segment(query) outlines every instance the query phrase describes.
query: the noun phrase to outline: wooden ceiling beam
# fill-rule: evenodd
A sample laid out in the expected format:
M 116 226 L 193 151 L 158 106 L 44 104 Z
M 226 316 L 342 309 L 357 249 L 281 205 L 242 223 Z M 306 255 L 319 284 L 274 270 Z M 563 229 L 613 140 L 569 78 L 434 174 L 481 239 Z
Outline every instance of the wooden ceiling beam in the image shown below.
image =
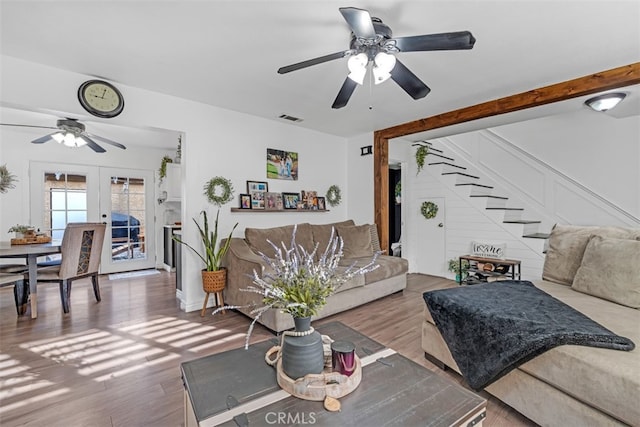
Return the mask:
M 528 91 L 440 114 L 380 130 L 374 132 L 374 217 L 378 230 L 382 250 L 389 249 L 389 205 L 388 160 L 388 143 L 389 139 L 395 138 L 475 120 L 517 111 L 571 99 L 604 91 L 633 85 L 640 84 L 640 62 L 631 64 Z

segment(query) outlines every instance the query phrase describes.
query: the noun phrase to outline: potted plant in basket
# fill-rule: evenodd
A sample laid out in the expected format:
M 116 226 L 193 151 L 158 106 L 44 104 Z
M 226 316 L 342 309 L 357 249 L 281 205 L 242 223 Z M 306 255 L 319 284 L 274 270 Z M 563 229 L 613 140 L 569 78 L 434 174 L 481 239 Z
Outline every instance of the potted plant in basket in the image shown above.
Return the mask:
M 203 226 L 194 218 L 192 218 L 198 229 L 204 251 L 202 253 L 189 244 L 174 235 L 173 239 L 177 242 L 186 246 L 194 252 L 204 263 L 205 267 L 202 271 L 203 290 L 207 293 L 201 316 L 206 308 L 209 293 L 217 293 L 222 292 L 226 284 L 226 269 L 220 265 L 230 246 L 232 234 L 238 225 L 238 222 L 234 225 L 226 240 L 223 244 L 218 245 L 218 231 L 219 209 L 216 215 L 214 226 L 212 231 L 209 230 L 209 226 L 207 212 L 203 210 L 201 213 L 203 216 Z
M 469 260 L 462 260 L 462 264 L 460 264 L 459 259 L 455 258 L 448 261 L 448 270 L 456 274 L 456 282 L 460 283 L 466 278 L 469 267 Z M 462 265 L 462 266 L 462 270 L 459 266 Z
M 19 239 L 27 237 L 35 237 L 36 232 L 35 231 L 35 227 L 30 225 L 25 225 L 15 224 L 17 225 L 11 227 L 8 231 L 9 233 L 13 232 L 15 233 L 15 237 Z

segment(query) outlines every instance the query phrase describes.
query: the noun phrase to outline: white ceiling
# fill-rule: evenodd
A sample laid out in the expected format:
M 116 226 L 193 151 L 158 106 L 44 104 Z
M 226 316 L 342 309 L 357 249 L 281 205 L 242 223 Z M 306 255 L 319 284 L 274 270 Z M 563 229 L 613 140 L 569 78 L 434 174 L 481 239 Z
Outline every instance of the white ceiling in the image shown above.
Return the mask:
M 305 119 L 293 125 L 348 137 L 631 63 L 640 61 L 640 1 L 593 1 L 474 0 L 371 1 L 238 1 L 55 1 L 1 0 L 0 53 L 108 80 L 116 83 L 148 89 L 275 120 L 283 113 Z M 465 30 L 471 31 L 477 40 L 473 50 L 401 53 L 397 57 L 433 90 L 423 99 L 414 101 L 392 81 L 370 88 L 368 84 L 357 89 L 346 108 L 334 110 L 330 107 L 347 73 L 345 58 L 283 75 L 276 74 L 278 67 L 347 49 L 351 32 L 337 8 L 345 6 L 365 8 L 392 28 L 395 37 Z

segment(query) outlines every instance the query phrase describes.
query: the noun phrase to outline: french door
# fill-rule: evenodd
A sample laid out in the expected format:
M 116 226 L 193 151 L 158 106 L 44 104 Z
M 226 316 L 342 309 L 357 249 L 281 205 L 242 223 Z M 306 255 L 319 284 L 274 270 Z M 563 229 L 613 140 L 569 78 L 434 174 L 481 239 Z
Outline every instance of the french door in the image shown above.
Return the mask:
M 136 170 L 77 165 L 32 162 L 30 166 L 31 223 L 54 239 L 61 239 L 68 222 L 104 222 L 107 226 L 100 267 L 100 273 L 110 273 L 155 267 L 155 241 L 153 172 Z

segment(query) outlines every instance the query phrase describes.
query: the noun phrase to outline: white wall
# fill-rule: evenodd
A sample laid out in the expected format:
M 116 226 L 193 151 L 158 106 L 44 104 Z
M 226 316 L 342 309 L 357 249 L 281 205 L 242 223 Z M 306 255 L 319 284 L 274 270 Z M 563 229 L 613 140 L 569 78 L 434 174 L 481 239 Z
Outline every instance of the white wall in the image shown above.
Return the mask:
M 367 133 L 349 139 L 347 144 L 346 163 L 348 186 L 348 194 L 343 193 L 343 199 L 346 203 L 350 218 L 354 220 L 356 224 L 373 223 L 374 217 L 373 154 L 369 155 L 361 156 L 361 147 L 368 146 L 373 144 L 373 133 Z
M 454 163 L 470 168 L 465 172 L 482 177 L 479 183 L 496 187 L 489 194 L 509 197 L 508 206 L 526 208 L 522 218 L 542 220 L 541 232 L 548 232 L 554 223 L 640 227 L 640 210 L 638 205 L 640 196 L 640 118 L 636 116 L 622 119 L 582 111 L 549 117 L 433 140 L 435 147 L 444 150 L 446 155 L 457 159 Z M 417 176 L 413 149 L 409 149 L 411 142 L 398 140 L 410 151 L 407 183 L 403 182 L 403 192 L 410 200 L 403 199 L 403 209 L 408 208 L 403 255 L 409 259 L 411 271 L 415 271 L 421 243 L 416 241 L 415 234 L 423 219 L 414 212 L 417 208 L 410 201 L 426 197 L 444 197 L 446 205 L 445 245 L 446 260 L 467 253 L 472 240 L 507 243 L 507 257 L 522 260 L 523 279 L 536 279 L 540 277 L 544 259 L 538 239 L 521 239 L 522 225 L 502 224 L 504 214 L 500 211 L 486 211 L 486 199 L 470 197 L 467 187 L 455 187 L 455 178 L 442 176 L 440 167 L 428 166 Z M 452 276 L 443 267 L 421 273 Z M 427 156 L 427 162 L 437 160 Z
M 237 206 L 237 201 L 222 208 L 220 234 L 227 235 L 235 221 L 241 223 L 235 235 L 240 237 L 245 226 L 266 227 L 298 222 L 326 223 L 345 219 L 349 216 L 363 218 L 372 212 L 371 203 L 347 203 L 350 194 L 365 198 L 361 190 L 365 181 L 371 182 L 371 172 L 366 176 L 366 167 L 359 169 L 361 173 L 348 173 L 346 165 L 352 158 L 347 141 L 341 138 L 300 128 L 293 125 L 254 117 L 162 94 L 122 85 L 116 83 L 126 99 L 125 111 L 112 121 L 117 124 L 168 129 L 184 132 L 182 159 L 183 187 L 182 217 L 184 240 L 198 242 L 197 231 L 191 219 L 204 209 L 215 216 L 215 207 L 207 203 L 202 193 L 204 183 L 213 176 L 222 175 L 232 180 L 236 196 L 246 191 L 246 180 L 266 180 L 266 147 L 299 152 L 300 159 L 299 181 L 268 180 L 270 191 L 286 191 L 317 190 L 321 196 L 331 184 L 336 184 L 342 189 L 344 202 L 327 213 L 229 213 L 229 206 Z M 2 91 L 2 104 L 20 107 L 50 111 L 81 117 L 85 114 L 76 100 L 77 86 L 91 77 L 3 56 Z M 201 266 L 197 258 L 183 250 L 183 282 L 182 305 L 189 311 L 198 309 L 202 302 L 201 281 L 199 275 Z

